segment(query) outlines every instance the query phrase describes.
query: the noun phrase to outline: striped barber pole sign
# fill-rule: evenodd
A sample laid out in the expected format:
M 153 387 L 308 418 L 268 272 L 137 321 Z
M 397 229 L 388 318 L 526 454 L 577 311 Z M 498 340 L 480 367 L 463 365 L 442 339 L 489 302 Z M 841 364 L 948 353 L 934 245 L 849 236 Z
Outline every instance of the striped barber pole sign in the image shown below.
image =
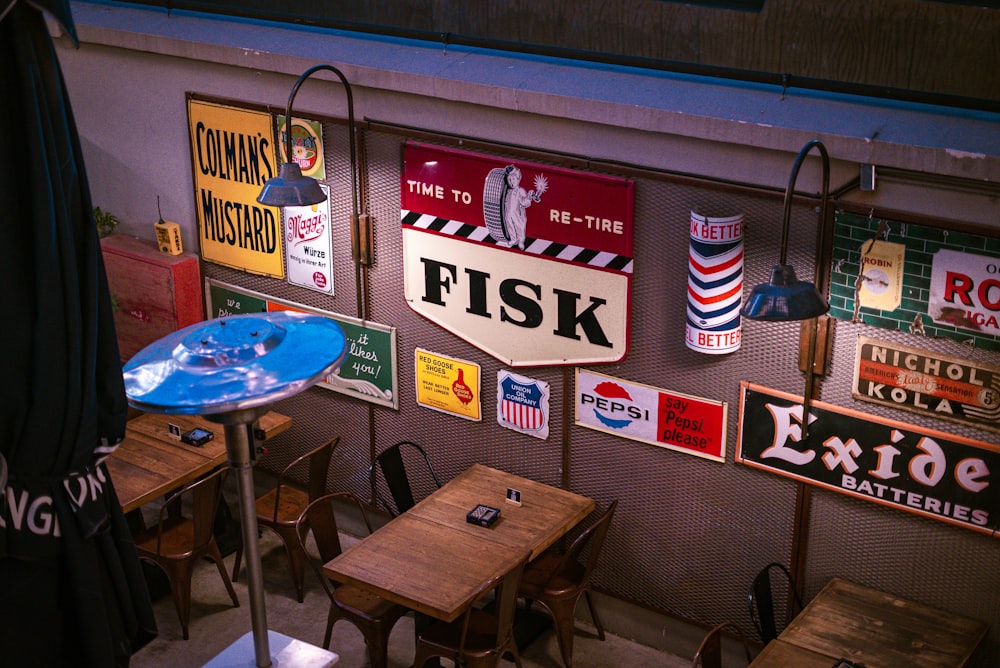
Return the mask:
M 501 426 L 543 439 L 548 437 L 549 408 L 548 404 L 549 387 L 547 383 L 515 374 L 505 370 L 500 370 L 497 377 L 498 393 L 497 420 Z
M 688 348 L 707 354 L 724 354 L 739 350 L 741 338 L 741 326 L 740 309 L 742 301 L 743 273 L 743 214 L 722 218 L 711 218 L 691 212 L 687 319 L 685 337 Z

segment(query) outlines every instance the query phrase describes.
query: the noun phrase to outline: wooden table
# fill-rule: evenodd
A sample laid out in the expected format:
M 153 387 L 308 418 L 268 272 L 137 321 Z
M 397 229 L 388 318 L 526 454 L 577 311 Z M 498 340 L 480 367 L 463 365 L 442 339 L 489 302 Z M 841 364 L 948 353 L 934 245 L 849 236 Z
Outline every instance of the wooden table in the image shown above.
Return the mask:
M 789 624 L 776 641 L 771 642 L 750 666 L 757 668 L 796 665 L 817 666 L 815 655 L 823 657 L 829 667 L 840 657 L 873 668 L 951 668 L 965 666 L 987 632 L 986 623 L 863 586 L 835 577 L 823 589 Z M 813 663 L 790 661 L 792 656 L 809 658 Z
M 128 513 L 225 463 L 227 457 L 224 427 L 202 416 L 188 415 L 170 415 L 146 413 L 127 422 L 126 436 L 113 453 L 105 462 L 123 510 Z M 255 428 L 267 439 L 290 428 L 292 418 L 272 411 L 261 417 Z M 175 439 L 170 433 L 169 424 L 179 425 L 183 432 L 199 426 L 212 432 L 215 438 L 202 446 L 192 446 Z
M 533 558 L 561 537 L 594 509 L 594 501 L 586 497 L 481 465 L 477 463 L 418 504 L 359 542 L 323 567 L 327 575 L 338 582 L 356 584 L 415 611 L 446 621 L 453 621 L 471 604 L 483 585 L 493 577 L 508 572 L 528 550 Z M 480 503 L 501 509 L 500 518 L 489 528 L 466 523 L 466 513 Z M 522 492 L 522 505 L 518 507 L 505 501 L 508 486 Z
M 839 657 L 834 658 L 794 645 L 779 638 L 768 643 L 761 652 L 753 661 L 750 666 L 754 668 L 831 668 Z

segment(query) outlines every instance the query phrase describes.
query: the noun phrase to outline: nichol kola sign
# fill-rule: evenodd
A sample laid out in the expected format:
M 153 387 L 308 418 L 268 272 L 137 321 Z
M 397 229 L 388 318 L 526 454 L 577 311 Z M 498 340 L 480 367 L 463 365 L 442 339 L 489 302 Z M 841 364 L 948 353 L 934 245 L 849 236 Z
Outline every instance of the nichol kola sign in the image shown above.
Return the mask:
M 405 148 L 401 190 L 401 212 L 405 299 L 413 310 L 512 367 L 620 362 L 627 354 L 633 257 L 633 183 L 629 180 L 408 142 Z
M 1000 367 L 978 363 L 952 356 L 862 336 L 858 337 L 852 396 L 857 399 L 1000 432 Z

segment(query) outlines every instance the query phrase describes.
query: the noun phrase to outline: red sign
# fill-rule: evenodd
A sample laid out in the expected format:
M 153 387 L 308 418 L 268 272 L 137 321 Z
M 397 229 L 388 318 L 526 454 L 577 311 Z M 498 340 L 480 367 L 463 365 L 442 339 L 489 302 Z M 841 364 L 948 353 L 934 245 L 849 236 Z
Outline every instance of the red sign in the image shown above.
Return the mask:
M 523 205 L 530 237 L 632 258 L 633 212 L 632 183 L 623 179 L 521 161 L 512 161 L 440 147 L 409 143 L 406 148 L 401 187 L 403 209 L 432 215 L 450 221 L 460 221 L 469 225 L 486 226 L 490 215 L 485 211 L 500 202 L 489 202 L 492 193 L 501 196 L 502 189 L 508 192 L 502 206 L 514 210 Z

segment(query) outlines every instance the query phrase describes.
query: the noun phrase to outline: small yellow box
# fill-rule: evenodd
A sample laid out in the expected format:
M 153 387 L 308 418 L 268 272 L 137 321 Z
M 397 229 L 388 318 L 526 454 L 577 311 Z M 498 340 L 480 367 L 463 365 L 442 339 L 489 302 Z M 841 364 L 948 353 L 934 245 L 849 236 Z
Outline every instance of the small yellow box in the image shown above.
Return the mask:
M 180 255 L 183 251 L 179 225 L 175 223 L 161 220 L 154 225 L 155 229 L 157 245 L 160 251 L 172 255 Z

